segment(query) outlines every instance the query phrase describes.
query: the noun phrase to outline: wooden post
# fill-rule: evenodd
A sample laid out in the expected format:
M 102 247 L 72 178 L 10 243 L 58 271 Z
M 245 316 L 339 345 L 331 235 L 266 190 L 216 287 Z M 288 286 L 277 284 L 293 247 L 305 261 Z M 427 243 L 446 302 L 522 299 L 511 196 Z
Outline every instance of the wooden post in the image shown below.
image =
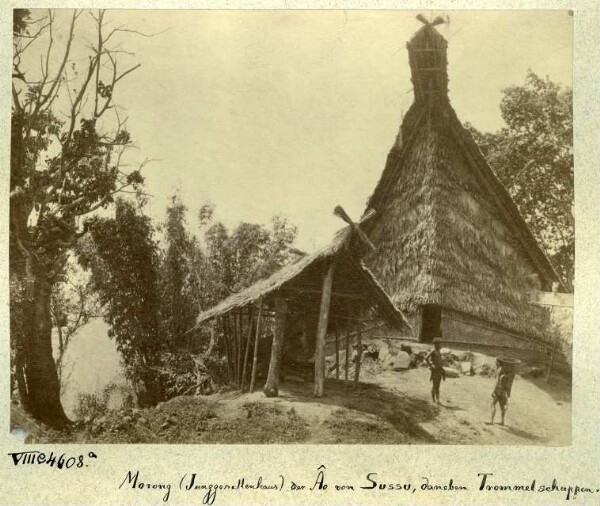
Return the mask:
M 347 327 L 347 328 L 345 344 L 345 349 L 346 353 L 345 358 L 345 381 L 349 381 L 349 364 L 350 346 L 350 342 L 351 328 L 349 323 Z
M 549 383 L 552 370 L 555 361 L 556 349 L 558 344 L 557 341 L 559 340 L 555 340 L 553 344 L 551 356 L 550 361 L 545 379 L 546 383 Z
M 224 315 L 219 317 L 224 343 L 225 353 L 227 363 L 228 377 L 228 381 L 231 382 L 232 378 L 232 372 L 230 358 L 230 353 L 227 332 Z
M 336 367 L 336 379 L 339 380 L 340 373 L 339 368 L 340 370 L 339 349 L 339 319 L 336 319 L 335 332 L 335 345 Z
M 287 302 L 280 296 L 275 299 L 275 328 L 271 352 L 270 364 L 266 383 L 263 389 L 263 391 L 267 397 L 274 397 L 278 396 L 278 386 L 285 329 L 285 325 L 287 313 Z
M 257 361 L 259 347 L 260 329 L 261 320 L 262 314 L 262 298 L 259 303 L 258 312 L 256 322 L 255 339 L 254 346 L 253 361 L 251 375 L 251 379 L 250 383 L 249 392 L 252 393 L 254 389 L 256 375 Z
M 237 320 L 238 324 L 238 331 L 237 340 L 238 352 L 237 373 L 238 381 L 237 379 L 238 386 L 242 387 L 241 386 L 242 379 L 241 375 L 242 371 L 243 347 L 243 311 L 241 308 L 239 311 Z
M 323 396 L 325 374 L 325 344 L 327 332 L 332 286 L 335 268 L 335 260 L 332 259 L 323 281 L 323 285 L 320 310 L 315 349 L 315 373 L 314 396 L 319 397 Z
M 357 352 L 355 368 L 354 388 L 357 388 L 359 380 L 361 364 L 362 354 L 362 314 L 361 317 L 358 321 L 357 330 Z
M 227 319 L 228 326 L 229 330 L 230 340 L 229 338 L 230 347 L 232 351 L 231 355 L 232 363 L 232 376 L 233 384 L 237 385 L 237 372 L 236 368 L 237 360 L 236 334 L 236 329 L 235 314 L 229 313 Z
M 241 390 L 244 390 L 246 376 L 249 353 L 251 343 L 251 339 L 254 321 L 253 310 L 251 309 L 249 313 L 248 318 L 249 323 L 248 326 L 248 331 L 245 349 L 241 381 Z

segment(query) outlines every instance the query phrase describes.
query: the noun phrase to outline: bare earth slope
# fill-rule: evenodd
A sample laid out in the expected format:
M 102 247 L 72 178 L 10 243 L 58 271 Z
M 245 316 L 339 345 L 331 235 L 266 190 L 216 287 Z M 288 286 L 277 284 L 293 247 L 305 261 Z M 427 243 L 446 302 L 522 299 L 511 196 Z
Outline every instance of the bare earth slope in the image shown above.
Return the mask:
M 267 399 L 260 390 L 251 394 L 228 392 L 200 397 L 178 397 L 151 409 L 113 411 L 102 417 L 77 426 L 67 434 L 37 429 L 35 425 L 28 425 L 34 441 L 121 443 L 186 443 L 207 444 L 222 443 L 395 444 L 446 444 L 569 445 L 571 437 L 571 410 L 570 385 L 556 377 L 549 385 L 542 379 L 515 378 L 505 426 L 489 425 L 491 393 L 494 385 L 494 378 L 479 375 L 448 378 L 441 386 L 441 407 L 430 402 L 429 371 L 422 367 L 400 371 L 385 369 L 374 363 L 365 365 L 364 380 L 355 391 L 351 383 L 333 379 L 326 380 L 325 397 L 316 400 L 312 395 L 312 384 L 290 379 L 283 383 L 279 398 Z M 13 426 L 24 426 L 24 414 L 16 406 L 13 410 Z

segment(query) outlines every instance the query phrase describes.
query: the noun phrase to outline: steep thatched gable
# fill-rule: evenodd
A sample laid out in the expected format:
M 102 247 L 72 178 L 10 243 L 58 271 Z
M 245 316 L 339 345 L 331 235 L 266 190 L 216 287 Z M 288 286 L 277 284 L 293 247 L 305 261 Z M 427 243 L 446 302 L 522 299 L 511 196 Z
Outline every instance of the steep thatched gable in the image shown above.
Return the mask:
M 415 102 L 404 118 L 400 135 L 402 142 L 395 144 L 388 156 L 386 167 L 367 207 L 377 210 L 376 218 L 365 227 L 378 250 L 364 259 L 402 310 L 412 314 L 421 306 L 432 304 L 468 314 L 516 332 L 543 338 L 542 321 L 545 315 L 528 303 L 529 292 L 536 287 L 548 289 L 552 282 L 559 282 L 559 278 L 518 211 L 516 206 L 483 157 L 470 135 L 462 126 L 450 104 L 447 93 L 446 41 L 431 25 L 425 25 L 408 44 L 415 97 Z

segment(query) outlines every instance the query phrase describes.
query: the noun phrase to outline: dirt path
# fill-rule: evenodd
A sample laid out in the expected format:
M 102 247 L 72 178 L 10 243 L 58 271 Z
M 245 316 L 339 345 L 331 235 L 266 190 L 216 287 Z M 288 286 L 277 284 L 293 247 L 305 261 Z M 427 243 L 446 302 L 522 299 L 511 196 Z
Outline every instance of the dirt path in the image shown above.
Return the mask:
M 442 406 L 433 405 L 430 398 L 429 372 L 425 367 L 398 372 L 386 370 L 379 371 L 355 390 L 343 381 L 327 380 L 324 398 L 316 399 L 312 395 L 312 384 L 292 381 L 283 384 L 278 398 L 268 399 L 259 391 L 252 394 L 228 394 L 227 399 L 221 397 L 217 411 L 219 418 L 232 418 L 248 403 L 272 406 L 284 413 L 292 411 L 306 424 L 302 442 L 316 444 L 328 443 L 401 444 L 447 444 L 534 445 L 560 446 L 569 445 L 571 438 L 571 412 L 570 389 L 567 385 L 547 385 L 544 380 L 531 380 L 516 376 L 505 426 L 499 425 L 499 411 L 494 425 L 489 425 L 491 394 L 495 380 L 489 377 L 474 375 L 448 379 L 443 383 L 441 392 Z
M 497 444 L 520 445 L 529 444 L 555 446 L 569 445 L 571 440 L 571 410 L 570 389 L 566 385 L 560 386 L 547 385 L 543 380 L 531 380 L 516 376 L 504 426 L 499 425 L 499 409 L 494 426 L 489 424 L 491 395 L 495 379 L 476 375 L 448 379 L 442 383 L 441 392 L 442 407 L 438 408 L 434 417 L 420 424 L 422 428 L 434 437 L 438 443 L 457 444 Z M 423 367 L 402 372 L 384 371 L 378 375 L 374 381 L 393 392 L 401 392 L 405 395 L 418 399 L 429 400 L 430 391 L 429 372 Z

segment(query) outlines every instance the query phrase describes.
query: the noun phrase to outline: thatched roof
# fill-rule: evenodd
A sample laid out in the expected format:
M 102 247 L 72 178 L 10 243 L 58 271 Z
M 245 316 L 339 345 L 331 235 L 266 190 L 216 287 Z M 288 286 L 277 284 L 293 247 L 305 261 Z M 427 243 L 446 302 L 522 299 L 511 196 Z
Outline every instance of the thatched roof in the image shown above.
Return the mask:
M 362 292 L 368 300 L 368 305 L 377 307 L 379 314 L 393 326 L 410 331 L 410 326 L 402 314 L 394 305 L 381 286 L 369 270 L 363 263 L 355 259 L 353 254 L 349 249 L 349 240 L 352 234 L 350 227 L 346 227 L 338 232 L 331 243 L 314 253 L 303 257 L 279 270 L 267 278 L 259 281 L 249 287 L 231 295 L 215 306 L 201 313 L 197 318 L 196 327 L 212 318 L 249 305 L 266 298 L 280 290 L 293 289 L 295 293 L 300 293 L 303 298 L 312 297 L 318 302 L 320 298 L 320 284 L 323 280 L 319 276 L 327 262 L 334 256 L 339 256 L 334 278 L 334 286 L 346 285 L 359 296 Z M 317 290 L 310 290 L 309 284 L 312 280 L 319 281 L 314 286 Z M 336 297 L 334 291 L 332 299 Z
M 544 285 L 561 280 L 522 217 L 512 199 L 489 166 L 469 133 L 461 124 L 447 97 L 446 46 L 442 36 L 432 27 L 427 25 L 421 29 L 408 45 L 413 81 L 421 83 L 415 89 L 415 101 L 403 120 L 400 136 L 405 143 L 393 146 L 380 180 L 366 207 L 376 209 L 377 215 L 365 228 L 378 249 L 364 259 L 401 310 L 412 312 L 422 305 L 435 304 L 479 317 L 506 328 L 534 335 L 541 334 L 528 303 L 528 294 L 532 287 L 532 270 Z M 423 61 L 417 51 L 433 49 L 437 63 L 445 66 L 425 75 L 419 67 L 430 68 L 431 62 Z

